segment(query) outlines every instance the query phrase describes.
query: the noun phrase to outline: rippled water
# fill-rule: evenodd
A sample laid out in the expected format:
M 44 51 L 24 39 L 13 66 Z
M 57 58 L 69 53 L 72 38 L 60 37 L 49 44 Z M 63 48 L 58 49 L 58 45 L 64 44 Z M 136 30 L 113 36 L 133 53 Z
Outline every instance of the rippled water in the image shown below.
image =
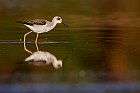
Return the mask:
M 48 92 L 55 93 L 84 93 L 86 92 L 91 93 L 95 92 L 96 93 L 140 93 L 140 62 L 139 64 L 140 58 L 140 26 L 139 28 L 140 23 L 139 12 L 135 10 L 135 5 L 132 10 L 129 8 L 128 1 L 125 7 L 122 5 L 125 3 L 120 0 L 116 1 L 119 4 L 115 6 L 111 2 L 102 0 L 99 4 L 99 0 L 87 0 L 87 2 L 81 0 L 81 2 L 76 5 L 71 6 L 74 0 L 67 2 L 62 0 L 61 3 L 57 2 L 48 1 L 51 8 L 43 4 L 48 4 L 44 0 L 40 3 L 34 0 L 35 2 L 30 9 L 25 6 L 31 6 L 31 2 L 25 0 L 20 2 L 15 0 L 15 2 L 11 3 L 6 2 L 9 0 L 0 0 L 0 4 L 2 4 L 0 11 L 1 15 L 0 30 L 0 92 L 7 93 L 16 93 L 14 92 L 29 93 L 33 92 L 36 93 L 44 93 Z M 49 32 L 39 35 L 38 46 L 40 52 L 41 50 L 43 55 L 38 54 L 36 58 L 39 56 L 44 58 L 49 57 L 44 54 L 47 53 L 59 60 L 62 60 L 62 68 L 56 69 L 52 65 L 46 65 L 43 60 L 35 61 L 25 62 L 25 59 L 38 51 L 34 42 L 36 35 L 35 33 L 28 34 L 25 48 L 23 40 L 23 35 L 30 30 L 22 25 L 15 22 L 17 20 L 23 20 L 23 21 L 34 18 L 48 18 L 49 20 L 56 14 L 62 15 L 63 21 L 70 27 L 68 28 L 59 23 L 56 28 Z M 19 5 L 22 3 L 22 6 Z
M 23 93 L 28 92 L 36 91 L 37 92 L 68 92 L 68 91 L 74 92 L 78 92 L 82 91 L 92 92 L 101 93 L 107 91 L 111 93 L 115 90 L 118 91 L 115 93 L 129 91 L 128 93 L 134 92 L 138 92 L 140 88 L 139 82 L 139 46 L 139 42 L 138 31 L 134 29 L 126 29 L 114 27 L 87 27 L 85 28 L 55 29 L 51 32 L 42 34 L 39 36 L 39 40 L 38 47 L 39 45 L 39 50 L 44 52 L 48 52 L 54 55 L 58 59 L 64 60 L 62 68 L 58 69 L 54 69 L 53 65 L 35 66 L 24 62 L 25 58 L 31 55 L 24 50 L 22 37 L 25 32 L 21 30 L 23 29 L 12 30 L 12 33 L 8 33 L 17 39 L 0 40 L 0 46 L 1 48 L 0 53 L 1 57 L 0 62 L 0 79 L 1 79 L 0 83 L 1 88 L 0 89 L 3 92 L 18 92 L 22 89 Z M 27 36 L 27 41 L 26 45 L 27 49 L 33 52 L 36 52 L 36 48 L 34 43 L 35 35 L 36 34 L 32 34 Z M 75 89 L 72 91 L 72 86 L 75 86 Z M 129 33 L 131 34 L 126 34 L 126 32 Z M 8 88 L 10 90 L 5 90 Z M 80 88 L 84 86 L 84 88 Z

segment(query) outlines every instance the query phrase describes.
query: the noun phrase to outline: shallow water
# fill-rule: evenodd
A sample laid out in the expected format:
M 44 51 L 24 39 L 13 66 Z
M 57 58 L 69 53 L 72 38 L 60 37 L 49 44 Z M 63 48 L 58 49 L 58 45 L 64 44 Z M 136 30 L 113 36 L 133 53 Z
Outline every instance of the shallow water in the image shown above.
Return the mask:
M 86 3 L 81 0 L 77 6 L 70 7 L 69 5 L 76 1 L 72 0 L 68 2 L 62 0 L 60 3 L 55 1 L 55 2 L 48 1 L 52 9 L 45 5 L 46 1 L 42 0 L 41 4 L 34 0 L 35 2 L 33 6 L 31 2 L 24 0 L 19 2 L 18 0 L 10 4 L 6 2 L 9 0 L 0 0 L 1 4 L 3 4 L 0 17 L 1 17 L 0 28 L 0 92 L 9 93 L 19 93 L 17 92 L 26 93 L 32 93 L 30 92 L 39 93 L 44 93 L 48 92 L 57 93 L 65 93 L 69 92 L 76 93 L 84 93 L 86 92 L 91 93 L 95 92 L 96 93 L 140 93 L 140 62 L 139 64 L 140 58 L 140 29 L 139 25 L 140 25 L 139 11 L 135 10 L 135 5 L 132 10 L 129 7 L 129 0 L 128 1 L 126 7 L 123 6 L 124 2 L 117 0 L 119 6 L 114 6 L 111 2 L 102 0 L 102 2 L 98 2 L 98 0 L 87 0 Z M 62 60 L 63 62 L 62 68 L 56 69 L 52 65 L 43 65 L 42 61 L 37 61 L 40 66 L 35 66 L 33 63 L 29 64 L 24 60 L 28 57 L 33 53 L 37 51 L 36 46 L 34 42 L 36 35 L 35 33 L 32 33 L 27 36 L 26 43 L 26 52 L 25 49 L 23 39 L 23 35 L 30 30 L 22 25 L 15 22 L 15 20 L 26 20 L 36 18 L 46 18 L 46 14 L 49 20 L 56 14 L 62 15 L 64 22 L 70 27 L 68 28 L 59 23 L 56 28 L 49 32 L 39 35 L 38 46 L 40 51 L 49 53 L 55 56 L 58 60 Z M 25 7 L 31 5 L 31 9 Z M 111 8 L 110 9 L 110 4 L 115 7 Z M 22 3 L 22 6 L 18 5 L 18 4 Z M 69 13 L 67 12 L 69 9 Z
M 13 93 L 21 91 L 24 93 L 36 91 L 34 92 L 52 92 L 54 93 L 59 92 L 63 93 L 71 90 L 71 92 L 77 92 L 83 91 L 83 93 L 87 91 L 88 92 L 105 93 L 103 92 L 107 91 L 111 93 L 116 89 L 116 93 L 121 93 L 126 91 L 130 91 L 128 93 L 140 91 L 139 78 L 140 74 L 139 73 L 139 44 L 139 40 L 132 37 L 137 37 L 138 33 L 136 29 L 132 30 L 120 28 L 112 27 L 111 28 L 105 27 L 92 28 L 88 27 L 83 29 L 81 28 L 59 29 L 55 29 L 51 32 L 42 34 L 39 37 L 39 41 L 38 45 L 40 51 L 48 52 L 54 55 L 58 59 L 64 60 L 62 68 L 58 69 L 54 69 L 53 65 L 35 66 L 30 64 L 24 63 L 25 58 L 31 55 L 24 50 L 23 43 L 23 39 L 22 39 L 24 32 L 18 30 L 14 30 L 10 35 L 13 35 L 13 37 L 17 37 L 22 36 L 14 40 L 1 40 L 0 43 L 1 50 L 0 51 L 1 58 L 0 61 L 0 77 L 1 89 L 0 87 L 1 92 L 9 93 L 9 92 Z M 34 42 L 35 34 L 30 34 L 32 35 L 27 36 L 27 41 L 26 46 L 29 51 L 35 52 L 36 48 Z M 75 89 L 72 91 L 72 86 L 75 86 Z M 130 33 L 128 36 L 125 32 Z M 134 40 L 138 40 L 133 42 L 130 42 Z M 18 32 L 18 34 L 14 33 Z M 84 86 L 84 88 L 80 88 Z

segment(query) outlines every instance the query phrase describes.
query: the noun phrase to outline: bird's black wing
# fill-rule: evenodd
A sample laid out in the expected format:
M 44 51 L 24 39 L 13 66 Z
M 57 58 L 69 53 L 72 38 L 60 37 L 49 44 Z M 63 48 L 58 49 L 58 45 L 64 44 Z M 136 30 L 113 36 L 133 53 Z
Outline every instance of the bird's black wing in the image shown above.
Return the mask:
M 16 22 L 29 25 L 33 26 L 34 25 L 45 25 L 46 24 L 46 20 L 42 19 L 34 19 L 36 20 L 31 20 L 27 22 L 16 21 Z
M 43 19 L 34 19 L 36 20 L 31 20 L 27 22 L 27 24 L 36 25 L 45 25 L 46 23 L 47 22 Z

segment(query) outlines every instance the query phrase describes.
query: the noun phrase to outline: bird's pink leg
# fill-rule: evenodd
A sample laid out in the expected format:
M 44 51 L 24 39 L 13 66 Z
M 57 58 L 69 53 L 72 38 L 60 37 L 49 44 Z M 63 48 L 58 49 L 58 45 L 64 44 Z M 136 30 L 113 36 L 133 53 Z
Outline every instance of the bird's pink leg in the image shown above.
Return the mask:
M 27 49 L 25 44 L 24 46 L 24 50 L 30 54 L 33 54 L 33 52 Z
M 25 39 L 26 41 L 26 36 L 32 32 L 31 30 L 30 32 L 29 32 L 25 34 L 24 35 L 24 50 L 29 53 L 32 54 L 32 52 L 26 48 Z
M 39 33 L 37 33 L 35 42 L 37 51 L 39 51 L 38 47 L 38 43 L 37 45 L 38 42 L 38 39 Z
M 32 32 L 31 30 L 29 33 L 28 31 L 25 35 L 24 33 L 24 42 L 25 44 L 26 36 Z

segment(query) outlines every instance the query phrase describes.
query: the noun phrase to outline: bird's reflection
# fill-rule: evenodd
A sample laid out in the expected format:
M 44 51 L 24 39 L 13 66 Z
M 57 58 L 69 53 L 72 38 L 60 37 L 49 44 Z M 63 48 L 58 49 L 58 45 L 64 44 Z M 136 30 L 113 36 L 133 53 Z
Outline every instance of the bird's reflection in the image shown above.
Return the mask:
M 62 60 L 57 60 L 57 58 L 52 54 L 48 52 L 40 51 L 38 49 L 38 45 L 36 45 L 37 51 L 35 52 L 33 52 L 29 50 L 26 48 L 26 44 L 24 42 L 24 50 L 30 54 L 32 54 L 24 60 L 26 61 L 24 62 L 29 62 L 27 63 L 32 64 L 38 66 L 47 65 L 52 64 L 54 67 L 55 68 L 57 69 L 62 67 Z

